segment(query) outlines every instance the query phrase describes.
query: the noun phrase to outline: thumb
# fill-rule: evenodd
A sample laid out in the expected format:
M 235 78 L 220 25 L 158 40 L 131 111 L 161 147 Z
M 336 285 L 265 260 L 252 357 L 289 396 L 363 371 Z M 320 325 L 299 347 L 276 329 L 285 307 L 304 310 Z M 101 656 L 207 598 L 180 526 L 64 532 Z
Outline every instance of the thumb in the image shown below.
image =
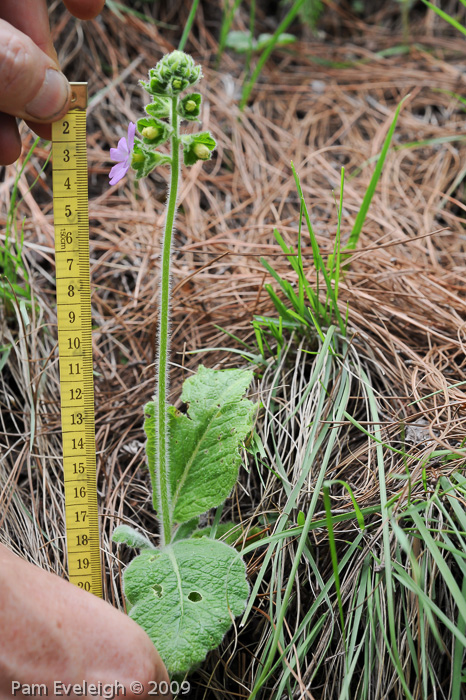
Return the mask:
M 69 103 L 71 90 L 68 82 L 53 59 L 36 46 L 32 39 L 3 20 L 0 20 L 0 111 L 20 118 L 42 122 L 54 121 L 66 113 Z

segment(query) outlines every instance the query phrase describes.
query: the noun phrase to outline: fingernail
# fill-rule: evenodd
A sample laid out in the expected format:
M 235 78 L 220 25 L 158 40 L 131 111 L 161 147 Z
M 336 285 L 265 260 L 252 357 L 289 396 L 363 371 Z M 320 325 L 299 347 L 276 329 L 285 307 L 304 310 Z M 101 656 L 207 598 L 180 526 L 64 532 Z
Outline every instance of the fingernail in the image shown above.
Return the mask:
M 48 69 L 45 75 L 45 79 L 39 92 L 34 99 L 29 102 L 26 106 L 27 113 L 33 118 L 43 120 L 51 119 L 60 113 L 68 100 L 70 88 L 68 81 L 62 73 L 53 69 Z

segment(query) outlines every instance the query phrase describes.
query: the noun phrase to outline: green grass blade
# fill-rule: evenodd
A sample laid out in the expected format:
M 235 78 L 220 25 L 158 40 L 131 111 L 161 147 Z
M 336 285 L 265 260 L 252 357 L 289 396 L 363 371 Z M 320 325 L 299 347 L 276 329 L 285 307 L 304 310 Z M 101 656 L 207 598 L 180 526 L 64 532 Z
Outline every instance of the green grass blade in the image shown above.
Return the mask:
M 274 49 L 280 34 L 284 33 L 296 16 L 301 8 L 304 4 L 305 0 L 296 0 L 291 8 L 275 31 L 269 44 L 264 50 L 259 58 L 255 68 L 249 80 L 244 85 L 241 100 L 239 106 L 240 110 L 243 110 L 249 98 L 251 92 L 267 60 Z
M 194 21 L 197 9 L 199 4 L 199 0 L 194 0 L 186 23 L 183 32 L 182 36 L 179 43 L 178 50 L 184 51 L 185 46 Z
M 436 564 L 447 586 L 450 593 L 454 599 L 459 612 L 466 622 L 466 602 L 456 581 L 454 576 L 442 555 L 435 541 L 430 532 L 416 510 L 410 508 L 407 512 L 413 520 L 425 544 L 428 548 L 429 552 Z
M 282 533 L 286 526 L 287 520 L 291 513 L 312 465 L 323 446 L 330 429 L 327 423 L 319 429 L 316 421 L 311 430 L 301 475 L 289 495 L 287 502 L 275 527 L 275 534 Z M 319 394 L 316 407 L 316 415 L 322 414 L 330 385 L 332 373 L 331 359 L 327 351 L 320 378 L 320 385 L 323 389 Z M 241 625 L 244 625 L 249 615 L 270 561 L 275 551 L 275 547 L 268 547 L 264 560 L 255 582 L 249 601 L 242 619 Z
M 356 248 L 369 207 L 376 189 L 391 142 L 402 106 L 407 98 L 407 95 L 400 103 L 397 108 L 382 149 L 380 156 L 378 160 L 372 177 L 362 202 L 361 207 L 358 213 L 347 244 L 345 248 L 346 251 L 353 250 Z
M 319 248 L 318 243 L 313 230 L 308 210 L 305 201 L 299 176 L 292 161 L 291 166 L 300 199 L 301 200 L 308 230 L 310 236 L 314 259 L 314 263 L 317 271 L 321 271 L 325 281 L 328 296 L 332 302 L 330 306 L 331 313 L 335 318 L 338 323 L 342 335 L 346 336 L 346 327 L 339 311 L 332 282 L 328 273 Z M 322 315 L 325 319 L 326 315 L 325 310 Z
M 409 590 L 416 594 L 422 602 L 426 611 L 434 614 L 460 643 L 466 649 L 466 636 L 459 628 L 433 600 L 420 586 L 415 583 L 402 567 L 400 568 L 398 564 L 394 563 L 393 567 L 394 571 L 394 578 Z
M 463 661 L 465 653 L 465 648 L 458 639 L 455 639 L 454 645 L 452 671 L 452 677 L 451 700 L 460 700 L 462 691 L 462 683 Z M 462 635 L 466 635 L 466 622 L 462 616 L 458 615 L 457 626 L 458 630 Z M 466 577 L 463 577 L 462 588 L 461 593 L 466 600 Z
M 291 569 L 283 598 L 283 604 L 280 613 L 277 617 L 270 650 L 263 665 L 260 675 L 255 684 L 249 699 L 256 697 L 270 670 L 278 647 L 278 643 L 284 622 L 284 617 L 294 584 L 296 574 L 307 539 L 309 529 L 320 495 L 326 472 L 339 431 L 334 428 L 327 431 L 329 435 L 318 476 L 314 487 L 314 491 L 306 518 L 306 522 L 296 550 L 295 558 Z M 332 407 L 332 417 L 334 423 L 339 423 L 349 399 L 351 383 L 350 376 L 343 367 L 341 371 L 341 382 L 339 390 L 335 399 L 335 403 Z M 303 475 L 307 474 L 308 470 L 302 469 Z
M 368 377 L 365 372 L 361 370 L 361 376 L 365 384 L 374 436 L 377 441 L 376 450 L 376 457 L 379 481 L 381 513 L 382 517 L 382 533 L 385 582 L 386 586 L 385 591 L 389 634 L 387 636 L 383 630 L 387 650 L 395 667 L 407 698 L 412 699 L 399 656 L 397 644 L 398 639 L 396 634 L 394 590 L 390 538 L 390 513 L 387 496 L 384 454 L 382 446 L 380 420 L 375 395 Z M 377 591 L 376 602 L 380 599 Z M 384 616 L 380 616 L 381 622 Z
M 329 481 L 325 481 L 322 486 L 324 504 L 328 536 L 329 547 L 332 565 L 334 582 L 337 598 L 340 619 L 341 631 L 345 653 L 345 661 L 347 665 L 347 648 L 346 629 L 345 618 L 342 600 L 340 578 L 338 568 L 338 561 L 332 515 L 331 509 Z
M 338 479 L 326 480 L 324 486 L 328 489 L 331 485 L 335 484 L 339 484 L 343 486 L 347 491 L 351 498 L 358 523 L 360 529 L 363 531 L 365 530 L 365 526 L 364 519 L 362 512 L 356 500 L 352 490 L 348 483 L 346 481 Z
M 431 9 L 440 17 L 446 21 L 452 26 L 466 36 L 466 28 L 462 25 L 455 19 L 449 15 L 444 11 L 437 7 L 428 0 L 421 0 L 425 5 Z M 464 0 L 459 0 L 465 5 L 466 7 L 466 3 L 462 1 Z
M 225 49 L 227 37 L 234 19 L 235 14 L 237 10 L 241 3 L 241 0 L 235 0 L 231 8 L 230 8 L 228 3 L 224 11 L 220 33 L 218 50 L 217 57 L 217 67 L 219 63 L 222 55 Z

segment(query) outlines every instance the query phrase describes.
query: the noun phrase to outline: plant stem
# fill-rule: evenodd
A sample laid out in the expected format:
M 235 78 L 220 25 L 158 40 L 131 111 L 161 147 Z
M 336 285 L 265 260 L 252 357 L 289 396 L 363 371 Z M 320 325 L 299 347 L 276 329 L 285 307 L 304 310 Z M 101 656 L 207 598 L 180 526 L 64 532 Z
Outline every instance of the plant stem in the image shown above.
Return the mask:
M 162 525 L 162 542 L 164 546 L 170 543 L 172 536 L 171 498 L 169 472 L 169 455 L 167 403 L 169 382 L 169 370 L 168 365 L 170 346 L 169 330 L 170 312 L 170 269 L 171 245 L 176 212 L 180 169 L 180 151 L 179 120 L 177 112 L 178 97 L 174 96 L 172 100 L 171 124 L 173 128 L 173 134 L 171 138 L 171 178 L 164 233 L 162 257 L 162 274 L 160 296 L 157 371 L 156 402 L 157 406 L 155 438 L 156 446 L 156 471 L 159 484 L 159 491 L 160 502 L 153 504 L 161 517 Z

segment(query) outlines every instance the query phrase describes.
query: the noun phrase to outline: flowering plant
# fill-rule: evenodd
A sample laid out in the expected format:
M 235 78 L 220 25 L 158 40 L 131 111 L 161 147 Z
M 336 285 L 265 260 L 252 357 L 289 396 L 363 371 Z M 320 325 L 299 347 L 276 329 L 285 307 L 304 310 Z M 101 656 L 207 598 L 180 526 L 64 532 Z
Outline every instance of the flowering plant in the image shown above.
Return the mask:
M 239 370 L 216 371 L 202 367 L 183 384 L 182 400 L 190 406 L 186 415 L 167 405 L 169 375 L 170 257 L 181 169 L 180 150 L 186 167 L 210 159 L 216 144 L 210 133 L 180 134 L 182 120 L 198 121 L 202 95 L 193 92 L 181 98 L 179 94 L 202 78 L 201 68 L 184 52 L 175 51 L 163 58 L 149 73 L 149 80 L 140 82 L 152 99 L 145 109 L 147 115 L 128 127 L 128 133 L 110 153 L 117 163 L 110 172 L 110 185 L 117 184 L 132 167 L 137 178 L 146 177 L 160 164 L 169 164 L 171 172 L 163 245 L 158 336 L 156 389 L 154 399 L 145 406 L 146 453 L 153 494 L 153 504 L 160 522 L 161 547 L 157 548 L 144 536 L 126 525 L 118 526 L 113 535 L 114 540 L 142 550 L 124 572 L 124 587 L 130 614 L 149 634 L 171 674 L 185 673 L 203 661 L 207 652 L 217 646 L 237 615 L 244 610 L 249 592 L 244 563 L 235 549 L 199 530 L 199 516 L 225 501 L 235 484 L 241 459 L 239 448 L 252 429 L 256 406 L 244 396 L 252 380 L 252 372 Z M 171 145 L 170 156 L 156 149 L 169 140 Z

